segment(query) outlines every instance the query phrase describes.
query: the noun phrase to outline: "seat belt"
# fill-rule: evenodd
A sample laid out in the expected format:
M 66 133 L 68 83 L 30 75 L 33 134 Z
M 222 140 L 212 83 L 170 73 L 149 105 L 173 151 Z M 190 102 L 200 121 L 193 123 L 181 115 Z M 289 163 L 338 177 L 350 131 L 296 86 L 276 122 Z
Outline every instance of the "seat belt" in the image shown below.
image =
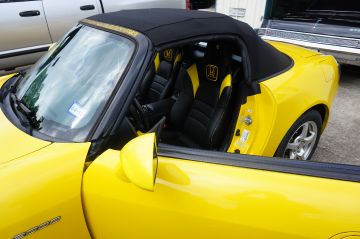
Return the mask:
M 180 67 L 178 76 L 175 83 L 174 89 L 174 93 L 172 97 L 173 99 L 177 100 L 177 97 L 178 99 L 180 93 L 183 88 L 183 83 L 188 66 L 188 64 L 187 62 L 183 62 Z

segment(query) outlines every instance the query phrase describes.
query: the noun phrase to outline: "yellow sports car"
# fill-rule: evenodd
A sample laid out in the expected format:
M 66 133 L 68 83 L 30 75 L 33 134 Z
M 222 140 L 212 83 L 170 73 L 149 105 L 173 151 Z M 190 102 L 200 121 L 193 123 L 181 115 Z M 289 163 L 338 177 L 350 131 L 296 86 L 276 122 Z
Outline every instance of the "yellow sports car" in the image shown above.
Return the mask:
M 82 21 L 74 28 L 28 71 L 1 78 L 0 147 L 0 239 L 43 238 L 208 238 L 357 238 L 360 234 L 360 171 L 358 167 L 314 162 L 309 162 L 327 122 L 332 102 L 337 92 L 339 74 L 337 64 L 333 57 L 324 55 L 292 45 L 276 42 L 265 42 L 247 25 L 224 15 L 206 12 L 166 9 L 129 10 L 91 17 Z

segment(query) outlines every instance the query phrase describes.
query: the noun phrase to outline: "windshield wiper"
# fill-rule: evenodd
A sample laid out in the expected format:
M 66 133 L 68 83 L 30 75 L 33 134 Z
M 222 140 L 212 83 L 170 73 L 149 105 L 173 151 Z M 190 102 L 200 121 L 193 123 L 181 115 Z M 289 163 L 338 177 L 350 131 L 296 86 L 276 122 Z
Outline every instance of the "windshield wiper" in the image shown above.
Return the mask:
M 21 71 L 16 75 L 12 77 L 16 77 L 16 79 L 11 79 L 10 77 L 9 81 L 10 85 L 9 83 L 7 87 L 5 83 L 0 90 L 0 103 L 2 103 L 6 95 L 10 92 L 14 92 L 18 83 L 25 74 L 25 72 Z M 10 82 L 11 81 L 13 82 Z
M 29 129 L 29 134 L 32 135 L 33 129 L 37 130 L 41 128 L 40 126 L 41 120 L 37 120 L 36 115 L 32 110 L 28 107 L 18 98 L 14 92 L 10 92 L 10 96 L 13 103 L 13 108 L 21 123 L 25 128 Z

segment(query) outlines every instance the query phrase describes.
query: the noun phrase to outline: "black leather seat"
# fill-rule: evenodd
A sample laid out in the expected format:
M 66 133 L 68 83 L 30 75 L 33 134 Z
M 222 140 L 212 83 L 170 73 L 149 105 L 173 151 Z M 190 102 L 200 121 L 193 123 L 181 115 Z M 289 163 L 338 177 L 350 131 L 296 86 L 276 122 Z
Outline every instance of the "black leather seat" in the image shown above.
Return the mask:
M 172 90 L 174 85 L 174 81 L 177 71 L 179 67 L 182 55 L 178 49 L 174 49 L 170 48 L 165 50 L 158 53 L 157 54 L 153 64 L 147 73 L 143 82 L 140 88 L 141 102 L 142 104 L 146 104 L 155 102 L 166 98 L 171 96 Z
M 170 127 L 164 130 L 162 136 L 162 141 L 165 143 L 195 148 L 214 149 L 220 149 L 222 140 L 225 136 L 231 108 L 232 88 L 231 84 L 232 80 L 230 66 L 230 60 L 231 54 L 229 49 L 215 43 L 208 43 L 203 61 L 198 63 L 193 64 L 187 69 L 185 74 L 178 74 L 183 76 L 182 83 L 182 89 L 170 113 Z

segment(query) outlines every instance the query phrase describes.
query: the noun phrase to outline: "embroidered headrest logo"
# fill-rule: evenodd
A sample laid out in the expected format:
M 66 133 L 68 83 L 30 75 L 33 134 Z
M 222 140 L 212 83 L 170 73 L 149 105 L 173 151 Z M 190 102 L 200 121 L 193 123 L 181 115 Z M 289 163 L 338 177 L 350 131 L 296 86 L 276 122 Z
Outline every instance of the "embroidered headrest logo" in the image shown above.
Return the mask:
M 208 64 L 210 65 L 206 65 L 206 75 L 207 79 L 213 81 L 217 81 L 218 75 L 218 67 L 216 65 L 212 65 Z
M 164 58 L 168 61 L 172 61 L 173 55 L 173 51 L 172 49 L 168 49 L 164 51 L 163 54 Z

